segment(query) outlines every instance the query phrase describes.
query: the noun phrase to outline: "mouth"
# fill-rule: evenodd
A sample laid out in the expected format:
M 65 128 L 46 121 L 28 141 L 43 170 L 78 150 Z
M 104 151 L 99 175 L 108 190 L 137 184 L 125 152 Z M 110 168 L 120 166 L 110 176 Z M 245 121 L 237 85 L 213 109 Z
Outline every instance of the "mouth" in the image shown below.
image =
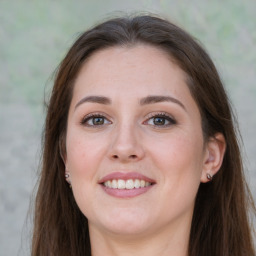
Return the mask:
M 117 189 L 129 189 L 127 190 L 133 189 L 137 189 L 147 187 L 152 185 L 153 184 L 149 182 L 142 179 L 130 179 L 126 180 L 122 179 L 114 179 L 112 180 L 108 180 L 103 183 L 103 187 L 104 186 L 108 188 Z
M 133 173 L 126 173 L 116 172 L 108 175 L 99 181 L 99 183 L 102 187 L 105 192 L 110 195 L 115 197 L 124 198 L 128 198 L 137 196 L 146 192 L 157 183 L 155 181 L 141 174 L 132 172 Z

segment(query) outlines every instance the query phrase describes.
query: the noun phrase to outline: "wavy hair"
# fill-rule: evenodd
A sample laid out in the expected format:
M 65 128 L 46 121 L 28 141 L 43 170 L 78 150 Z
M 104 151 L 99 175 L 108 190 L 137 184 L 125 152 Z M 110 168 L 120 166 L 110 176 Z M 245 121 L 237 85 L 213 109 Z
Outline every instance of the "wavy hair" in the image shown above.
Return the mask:
M 212 182 L 200 185 L 196 199 L 191 229 L 189 248 L 189 256 L 254 256 L 254 246 L 248 217 L 250 208 L 255 215 L 255 208 L 251 194 L 245 181 L 241 156 L 238 140 L 239 136 L 235 127 L 236 122 L 226 93 L 217 71 L 211 59 L 204 49 L 195 39 L 182 29 L 164 19 L 151 15 L 141 15 L 116 18 L 106 21 L 81 34 L 70 49 L 58 68 L 48 108 L 44 132 L 42 165 L 35 205 L 34 228 L 32 247 L 32 256 L 80 256 L 91 255 L 90 242 L 87 219 L 80 211 L 74 199 L 73 195 L 64 178 L 65 168 L 62 158 L 62 154 L 65 149 L 65 142 L 68 113 L 72 96 L 74 82 L 81 68 L 91 55 L 98 51 L 106 48 L 119 46 L 128 47 L 138 44 L 147 44 L 165 51 L 187 75 L 187 85 L 201 113 L 202 127 L 205 141 L 217 133 L 223 133 L 227 146 L 222 166 Z

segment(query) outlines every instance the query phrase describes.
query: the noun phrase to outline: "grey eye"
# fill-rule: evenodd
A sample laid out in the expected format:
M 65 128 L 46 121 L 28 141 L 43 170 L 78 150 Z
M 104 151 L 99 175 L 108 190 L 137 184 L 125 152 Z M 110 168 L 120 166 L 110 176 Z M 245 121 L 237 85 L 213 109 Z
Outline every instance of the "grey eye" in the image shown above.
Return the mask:
M 93 125 L 103 125 L 104 123 L 104 117 L 93 117 L 91 121 L 92 121 Z
M 100 115 L 97 115 L 93 116 L 86 117 L 82 120 L 81 124 L 87 126 L 100 126 L 112 123 L 105 117 Z
M 153 126 L 162 127 L 166 127 L 176 124 L 176 121 L 171 117 L 164 114 L 158 114 L 154 116 L 145 121 L 144 124 L 147 124 Z
M 166 125 L 167 122 L 168 124 L 168 120 L 165 119 L 167 118 L 161 117 L 154 117 L 153 120 L 154 125 Z

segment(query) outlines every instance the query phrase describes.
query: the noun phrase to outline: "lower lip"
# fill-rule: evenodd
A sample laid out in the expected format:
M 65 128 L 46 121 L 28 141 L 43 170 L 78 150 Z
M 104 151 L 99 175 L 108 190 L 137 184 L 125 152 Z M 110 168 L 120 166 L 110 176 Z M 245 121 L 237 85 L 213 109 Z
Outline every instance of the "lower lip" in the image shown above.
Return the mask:
M 152 185 L 145 187 L 141 188 L 127 189 L 115 189 L 107 187 L 106 187 L 103 185 L 101 185 L 104 191 L 109 195 L 119 198 L 130 198 L 138 196 L 145 193 L 150 190 L 153 186 L 154 185 Z

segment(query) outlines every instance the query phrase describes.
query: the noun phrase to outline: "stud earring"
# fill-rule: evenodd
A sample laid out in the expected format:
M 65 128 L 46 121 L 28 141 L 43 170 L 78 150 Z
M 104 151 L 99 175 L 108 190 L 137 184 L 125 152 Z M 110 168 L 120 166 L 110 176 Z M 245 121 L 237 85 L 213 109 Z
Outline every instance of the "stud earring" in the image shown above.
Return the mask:
M 65 178 L 67 183 L 68 183 L 70 187 L 71 189 L 71 182 L 69 178 L 70 178 L 70 175 L 66 170 L 65 174 Z
M 213 177 L 212 175 L 208 173 L 207 175 L 207 179 L 210 181 L 212 181 Z

